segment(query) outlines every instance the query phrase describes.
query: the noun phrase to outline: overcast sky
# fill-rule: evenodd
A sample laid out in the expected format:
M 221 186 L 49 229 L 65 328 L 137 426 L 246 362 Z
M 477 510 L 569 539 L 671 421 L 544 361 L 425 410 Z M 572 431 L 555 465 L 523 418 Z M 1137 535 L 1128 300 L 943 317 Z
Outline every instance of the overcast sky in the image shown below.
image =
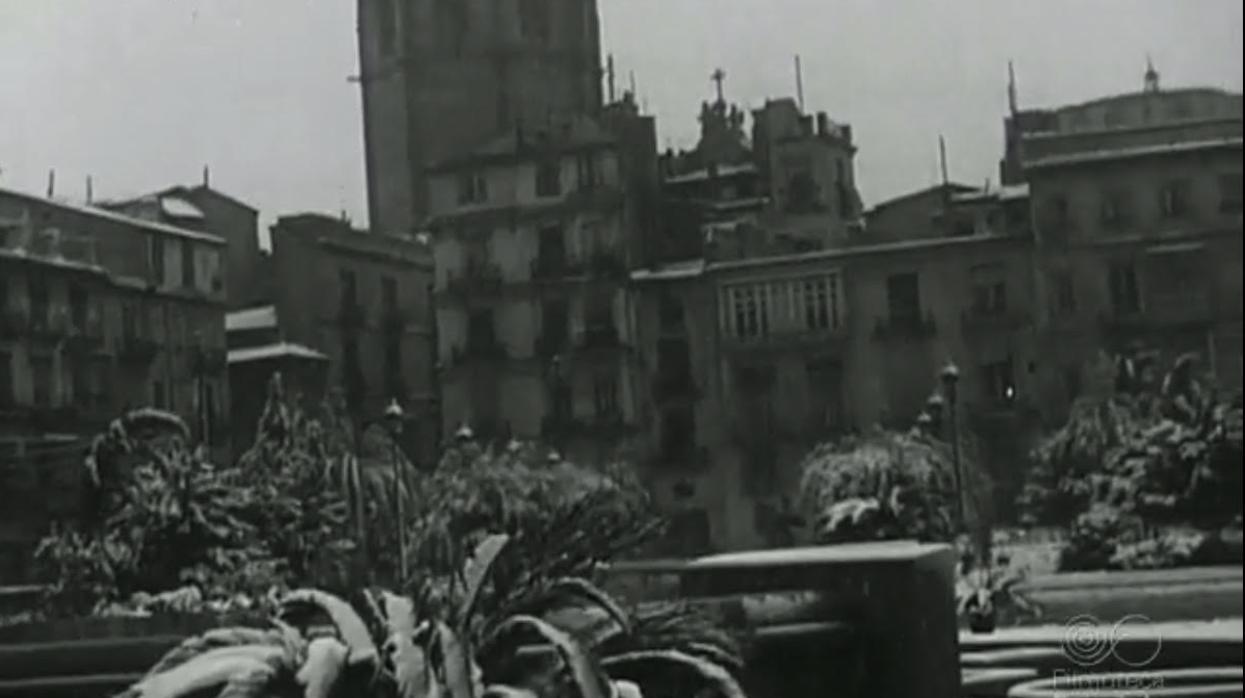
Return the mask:
M 1242 2 L 1231 0 L 601 0 L 605 50 L 614 53 L 622 87 L 632 70 L 649 113 L 657 114 L 660 144 L 689 147 L 696 140 L 699 103 L 712 95 L 711 71 L 725 69 L 727 97 L 746 106 L 795 92 L 793 56 L 802 55 L 807 106 L 853 124 L 858 147 L 857 172 L 867 204 L 930 184 L 937 178 L 937 135 L 946 134 L 952 178 L 975 184 L 996 176 L 1006 98 L 1006 63 L 1015 61 L 1022 106 L 1053 105 L 1140 88 L 1146 54 L 1152 55 L 1165 84 L 1242 88 Z M 86 175 L 93 175 L 96 197 L 114 197 L 197 180 L 208 163 L 214 187 L 254 203 L 269 222 L 276 214 L 303 210 L 348 211 L 357 222 L 366 220 L 359 92 L 346 78 L 356 72 L 354 0 L 0 0 L 0 186 L 43 192 L 49 169 L 55 168 L 57 195 L 84 199 Z

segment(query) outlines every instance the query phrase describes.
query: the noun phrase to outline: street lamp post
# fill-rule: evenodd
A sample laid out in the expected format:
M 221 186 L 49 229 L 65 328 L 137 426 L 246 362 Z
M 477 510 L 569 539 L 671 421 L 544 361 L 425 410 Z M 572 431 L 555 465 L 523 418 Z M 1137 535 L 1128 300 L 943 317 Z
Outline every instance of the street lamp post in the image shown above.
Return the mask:
M 385 422 L 389 428 L 391 438 L 395 507 L 397 541 L 399 557 L 398 582 L 401 582 L 407 568 L 404 523 L 404 513 L 402 491 L 402 474 L 400 462 L 398 441 L 403 429 L 405 416 L 404 410 L 395 398 L 391 400 L 384 413 Z
M 964 479 L 962 470 L 960 437 L 959 433 L 957 388 L 960 376 L 958 367 L 953 363 L 949 363 L 941 370 L 940 377 L 944 393 L 950 430 L 953 468 L 957 498 L 958 525 L 961 532 L 965 530 L 966 522 L 966 511 L 964 485 Z

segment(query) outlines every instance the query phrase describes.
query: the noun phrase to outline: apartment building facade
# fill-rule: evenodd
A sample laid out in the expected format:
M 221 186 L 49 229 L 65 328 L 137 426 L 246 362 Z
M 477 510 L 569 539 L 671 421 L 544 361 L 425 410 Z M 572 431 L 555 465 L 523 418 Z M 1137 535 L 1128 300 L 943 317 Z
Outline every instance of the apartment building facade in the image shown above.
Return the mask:
M 329 363 L 325 386 L 340 391 L 346 406 L 362 427 L 379 420 L 390 401 L 397 400 L 408 414 L 401 443 L 414 458 L 426 465 L 434 462 L 441 437 L 434 374 L 434 324 L 431 301 L 433 263 L 429 247 L 419 240 L 356 230 L 346 221 L 314 213 L 280 217 L 272 228 L 274 291 L 272 306 L 279 342 L 297 345 L 296 356 L 316 363 L 322 355 Z
M 30 547 L 51 520 L 75 511 L 83 452 L 90 438 L 126 409 L 152 405 L 178 413 L 214 454 L 228 454 L 229 397 L 225 369 L 224 319 L 227 288 L 223 241 L 216 236 L 8 190 L 0 190 L 0 319 L 0 457 L 10 494 L 6 499 L 2 537 L 14 565 L 25 566 Z
M 1063 381 L 1052 380 L 1052 399 L 1068 400 L 1076 396 L 1085 379 L 1078 367 L 1097 349 L 1120 351 L 1139 344 L 1159 350 L 1170 360 L 1182 353 L 1196 352 L 1225 388 L 1241 387 L 1242 96 L 1211 89 L 1159 89 L 1157 73 L 1150 71 L 1143 91 L 1045 111 L 1042 129 L 1020 134 L 1020 167 L 1030 188 L 1037 242 L 1035 261 L 1045 345 L 1050 357 L 1062 366 Z
M 440 163 L 430 179 L 433 216 L 429 222 L 435 253 L 438 339 L 445 427 L 452 430 L 465 424 L 483 437 L 542 438 L 576 454 L 594 444 L 593 456 L 603 456 L 633 430 L 636 370 L 627 279 L 632 235 L 622 156 L 613 136 L 590 117 L 575 117 L 535 132 L 514 131 L 468 155 Z

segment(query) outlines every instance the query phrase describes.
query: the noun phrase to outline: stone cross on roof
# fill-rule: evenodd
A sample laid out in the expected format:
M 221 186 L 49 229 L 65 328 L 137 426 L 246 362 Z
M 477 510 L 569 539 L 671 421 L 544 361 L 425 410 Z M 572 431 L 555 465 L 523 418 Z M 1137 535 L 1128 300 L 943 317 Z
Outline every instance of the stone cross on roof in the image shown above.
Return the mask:
M 725 71 L 719 67 L 712 73 L 711 78 L 716 85 L 717 101 L 720 103 L 724 102 L 724 95 L 723 86 L 726 75 Z

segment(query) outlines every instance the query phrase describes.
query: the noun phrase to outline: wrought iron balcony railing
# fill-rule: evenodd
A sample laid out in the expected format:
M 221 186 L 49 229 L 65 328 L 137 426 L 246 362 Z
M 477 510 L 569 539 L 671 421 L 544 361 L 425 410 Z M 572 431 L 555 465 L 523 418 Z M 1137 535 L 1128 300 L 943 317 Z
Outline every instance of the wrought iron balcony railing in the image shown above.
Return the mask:
M 567 278 L 584 276 L 585 266 L 580 262 L 567 257 L 551 257 L 538 257 L 531 262 L 531 278 L 535 281 L 552 281 Z
M 1019 310 L 996 310 L 970 309 L 963 313 L 961 319 L 962 328 L 967 332 L 1011 331 L 1023 328 L 1031 325 L 1031 316 L 1027 311 Z
M 490 263 L 474 263 L 466 266 L 460 271 L 447 271 L 446 289 L 449 293 L 462 296 L 475 295 L 487 295 L 499 293 L 504 283 L 503 275 L 499 267 Z
M 923 340 L 934 336 L 937 332 L 936 322 L 932 314 L 925 315 L 897 316 L 886 318 L 879 318 L 875 326 L 874 337 L 879 340 Z

